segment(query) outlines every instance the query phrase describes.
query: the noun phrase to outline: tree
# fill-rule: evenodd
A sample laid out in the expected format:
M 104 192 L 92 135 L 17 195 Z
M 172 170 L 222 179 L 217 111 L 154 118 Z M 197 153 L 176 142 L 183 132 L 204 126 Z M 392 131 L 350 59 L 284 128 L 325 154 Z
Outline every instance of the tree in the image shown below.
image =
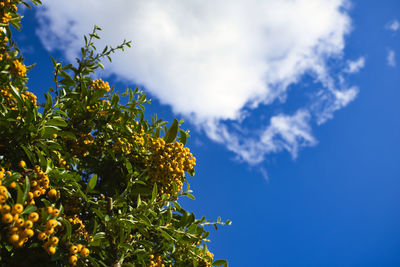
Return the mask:
M 118 47 L 105 47 L 101 53 L 96 52 L 94 40 L 99 38 L 100 27 L 95 27 L 92 33 L 84 38 L 85 44 L 75 64 L 64 64 L 53 59 L 55 87 L 45 93 L 45 103 L 38 103 L 37 98 L 26 86 L 28 70 L 33 66 L 24 66 L 24 59 L 12 37 L 10 26 L 21 29 L 17 4 L 30 5 L 20 0 L 2 0 L 0 4 L 0 64 L 0 255 L 0 266 L 196 266 L 227 265 L 225 260 L 213 260 L 213 255 L 208 250 L 206 244 L 209 232 L 204 228 L 208 225 L 230 224 L 230 221 L 211 223 L 203 217 L 199 219 L 179 205 L 179 198 L 184 197 L 193 198 L 186 175 L 194 176 L 195 157 L 185 145 L 189 134 L 181 128 L 182 121 L 174 120 L 167 128 L 167 122 L 154 116 L 149 123 L 145 118 L 145 106 L 149 101 L 140 89 L 128 89 L 121 94 L 107 82 L 93 78 L 96 71 L 103 67 L 102 59 L 111 59 L 111 54 L 130 46 L 130 42 L 125 41 Z M 39 0 L 31 0 L 34 5 L 41 4 Z

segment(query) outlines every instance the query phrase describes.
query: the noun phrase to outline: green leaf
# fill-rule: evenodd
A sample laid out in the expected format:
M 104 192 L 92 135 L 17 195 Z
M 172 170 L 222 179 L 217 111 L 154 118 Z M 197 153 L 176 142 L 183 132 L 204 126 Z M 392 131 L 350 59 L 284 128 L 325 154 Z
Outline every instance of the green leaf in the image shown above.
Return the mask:
M 192 169 L 188 171 L 188 173 L 192 178 L 195 174 L 195 170 L 193 167 Z
M 24 203 L 23 199 L 24 193 L 22 189 L 21 190 L 21 185 L 19 184 L 17 184 L 17 203 L 23 204 Z
M 96 186 L 98 177 L 96 173 L 95 175 L 92 176 L 89 181 L 86 188 L 86 193 L 87 193 L 93 190 L 95 187 Z
M 37 210 L 37 207 L 34 205 L 29 205 L 29 207 L 28 205 L 20 215 L 28 214 Z
M 151 202 L 155 201 L 157 196 L 158 191 L 157 186 L 157 185 L 155 182 L 153 186 L 152 195 Z
M 50 125 L 54 126 L 65 127 L 68 125 L 65 121 L 64 119 L 59 117 L 60 118 L 53 118 L 48 121 L 47 121 L 46 125 Z
M 19 109 L 22 110 L 24 101 L 23 100 L 18 90 L 11 84 L 10 83 L 11 90 L 12 88 L 11 92 L 17 101 Z
M 30 181 L 28 177 L 29 176 L 25 176 L 25 181 L 24 192 L 22 201 L 23 201 L 22 203 L 26 201 L 27 198 L 30 191 Z
M 61 131 L 57 133 L 59 136 L 70 139 L 75 140 L 77 140 L 77 137 L 71 132 L 63 131 Z
M 33 165 L 35 161 L 34 158 L 34 154 L 26 147 L 24 145 L 20 145 L 21 149 L 22 148 L 29 159 L 32 165 Z
M 187 136 L 186 132 L 180 129 L 179 131 L 180 133 L 180 142 L 184 145 L 186 145 L 187 140 Z
M 52 98 L 50 94 L 49 93 L 45 93 L 47 94 L 44 94 L 46 99 L 46 101 L 43 114 L 46 114 L 52 106 L 53 104 Z
M 174 120 L 170 127 L 166 133 L 164 139 L 164 140 L 166 143 L 170 143 L 174 141 L 176 137 L 177 136 L 179 123 L 177 119 L 174 119 Z
M 212 264 L 214 266 L 220 266 L 222 265 L 224 267 L 228 267 L 228 263 L 227 261 L 222 259 L 217 259 L 219 260 L 215 260 Z
M 171 242 L 175 241 L 174 240 L 167 232 L 160 229 L 160 231 L 161 235 L 168 241 Z
M 132 251 L 134 250 L 133 246 L 127 243 L 120 243 L 119 242 L 118 247 L 121 247 L 128 251 Z
M 140 197 L 140 193 L 137 198 L 137 208 L 139 208 L 142 202 Z
M 63 218 L 62 221 L 63 219 L 63 223 L 66 229 L 66 232 L 64 236 L 67 240 L 69 240 L 71 236 L 72 230 L 71 224 L 70 223 L 67 219 Z

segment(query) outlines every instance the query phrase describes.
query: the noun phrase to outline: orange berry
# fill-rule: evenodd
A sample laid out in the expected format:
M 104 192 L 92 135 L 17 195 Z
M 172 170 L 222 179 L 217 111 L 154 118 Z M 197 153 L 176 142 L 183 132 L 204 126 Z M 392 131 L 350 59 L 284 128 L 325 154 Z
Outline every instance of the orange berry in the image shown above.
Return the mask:
M 31 220 L 33 222 L 34 222 L 38 221 L 39 217 L 39 214 L 37 212 L 33 212 L 31 213 L 30 213 L 28 217 L 30 221 Z
M 55 254 L 56 252 L 56 247 L 52 246 L 51 245 L 48 249 L 48 253 L 51 255 Z
M 1 195 L 0 196 L 0 204 L 5 203 L 7 201 L 8 197 L 9 196 Z
M 57 220 L 53 219 L 49 219 L 51 220 L 48 220 L 46 224 L 47 228 L 54 228 L 56 227 L 58 223 Z
M 46 212 L 49 214 L 51 214 L 53 211 L 53 207 L 49 206 L 46 208 Z
M 89 255 L 90 251 L 88 248 L 83 248 L 80 253 L 81 256 L 85 258 L 86 257 Z
M 43 240 L 47 239 L 47 234 L 44 232 L 42 232 L 38 234 L 38 239 L 42 241 L 45 241 Z
M 11 213 L 5 213 L 7 214 L 3 214 L 2 218 L 2 222 L 8 224 L 12 222 L 13 222 L 13 217 Z
M 57 245 L 55 244 L 58 244 L 59 240 L 58 237 L 54 236 L 53 237 L 52 236 L 50 240 L 51 244 Z
M 39 190 L 35 190 L 33 193 L 35 197 L 39 197 L 41 195 L 41 191 Z
M 23 227 L 25 223 L 24 219 L 22 218 L 18 218 L 20 219 L 15 220 L 15 225 L 19 227 Z
M 19 237 L 20 238 L 18 234 L 12 234 L 9 239 L 9 240 L 11 243 L 15 243 L 19 241 Z
M 14 205 L 12 212 L 14 214 L 18 214 L 22 213 L 22 212 L 24 209 L 23 205 L 18 203 Z
M 57 209 L 53 209 L 52 216 L 53 216 L 55 217 L 59 215 L 60 211 Z
M 24 226 L 24 227 L 29 229 L 33 227 L 33 221 L 29 220 L 26 220 Z
M 4 186 L 0 186 L 0 194 L 3 195 L 7 195 L 8 191 L 6 187 Z
M 47 229 L 46 229 L 45 233 L 46 231 L 46 234 L 50 235 L 54 233 L 54 228 L 49 228 Z
M 25 168 L 26 166 L 26 165 L 25 161 L 20 161 L 18 165 L 22 168 Z
M 17 184 L 14 180 L 9 186 L 10 188 L 15 189 L 17 186 Z
M 78 251 L 78 247 L 73 245 L 74 246 L 71 246 L 69 250 L 70 254 L 76 254 Z
M 25 229 L 24 232 L 25 235 L 30 238 L 31 237 L 34 235 L 34 231 L 31 229 Z
M 75 265 L 76 264 L 78 260 L 77 256 L 73 255 L 69 257 L 69 262 L 71 265 Z
M 83 245 L 82 244 L 78 244 L 76 245 L 78 249 L 78 252 L 82 252 L 81 251 L 83 247 Z
M 49 190 L 48 194 L 47 194 L 49 198 L 52 198 L 53 199 L 57 197 L 57 190 L 53 189 Z

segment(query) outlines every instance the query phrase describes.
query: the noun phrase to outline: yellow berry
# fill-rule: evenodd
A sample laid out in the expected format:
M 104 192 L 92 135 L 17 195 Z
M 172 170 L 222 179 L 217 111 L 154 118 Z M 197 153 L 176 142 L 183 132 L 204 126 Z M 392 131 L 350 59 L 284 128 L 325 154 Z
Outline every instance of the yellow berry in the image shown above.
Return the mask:
M 14 181 L 11 183 L 10 183 L 9 187 L 13 189 L 15 189 L 17 187 L 17 183 Z
M 18 214 L 22 213 L 23 209 L 24 209 L 22 204 L 18 204 L 20 203 L 16 204 L 15 204 L 12 211 L 13 214 Z
M 50 235 L 54 233 L 54 228 L 50 228 L 46 229 L 46 234 Z
M 39 197 L 41 195 L 41 191 L 39 190 L 35 190 L 33 193 L 35 197 Z
M 90 252 L 91 251 L 87 248 L 83 248 L 80 253 L 80 255 L 84 258 L 88 256 Z
M 53 199 L 57 197 L 57 190 L 53 189 L 49 190 L 48 194 L 47 194 L 49 198 L 52 198 Z
M 24 232 L 25 235 L 30 238 L 31 237 L 34 235 L 34 231 L 31 229 L 25 229 Z
M 51 228 L 55 228 L 57 225 L 57 220 L 53 219 L 51 219 L 47 221 L 46 226 L 48 229 Z
M 19 219 L 15 220 L 15 225 L 19 227 L 23 227 L 25 223 L 24 219 L 22 218 L 17 218 Z
M 28 217 L 30 221 L 31 220 L 33 222 L 34 222 L 38 221 L 39 217 L 39 214 L 35 212 L 31 212 L 33 213 L 30 213 Z
M 54 246 L 50 246 L 48 249 L 48 253 L 51 255 L 55 254 L 56 252 L 56 248 Z
M 33 221 L 29 220 L 26 220 L 24 226 L 25 228 L 29 229 L 33 227 Z
M 78 247 L 73 245 L 74 246 L 71 246 L 69 250 L 70 254 L 76 254 L 78 251 Z
M 60 211 L 57 209 L 53 209 L 52 216 L 53 216 L 55 217 L 59 215 Z
M 52 236 L 50 240 L 51 244 L 57 245 L 55 244 L 58 244 L 59 240 L 58 237 L 54 236 L 53 237 Z
M 25 168 L 26 164 L 25 161 L 20 161 L 18 165 L 22 168 Z
M 8 191 L 6 187 L 4 186 L 0 186 L 0 194 L 3 195 L 7 195 Z
M 78 260 L 77 256 L 73 255 L 69 257 L 69 262 L 71 265 L 75 265 Z
M 83 247 L 83 245 L 82 244 L 78 244 L 76 245 L 78 249 L 78 252 L 82 252 L 81 251 Z
M 49 215 L 50 214 L 53 212 L 53 208 L 50 206 L 49 205 L 46 209 L 46 211 Z
M 18 234 L 12 234 L 9 239 L 9 240 L 11 243 L 15 243 L 19 241 L 19 237 L 20 238 Z
M 47 239 L 47 234 L 44 232 L 42 232 L 38 234 L 38 239 L 42 241 L 45 241 L 43 240 Z

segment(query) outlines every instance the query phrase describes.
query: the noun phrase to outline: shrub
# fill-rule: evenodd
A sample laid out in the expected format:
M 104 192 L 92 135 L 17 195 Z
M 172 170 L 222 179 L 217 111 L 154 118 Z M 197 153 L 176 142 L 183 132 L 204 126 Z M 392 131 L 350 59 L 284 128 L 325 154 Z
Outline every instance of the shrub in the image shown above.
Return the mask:
M 174 120 L 167 128 L 167 123 L 155 115 L 150 122 L 145 119 L 144 106 L 150 102 L 140 89 L 128 89 L 121 94 L 107 82 L 93 78 L 96 71 L 104 67 L 101 62 L 105 58 L 111 60 L 110 55 L 131 45 L 125 41 L 118 47 L 106 47 L 101 53 L 97 53 L 94 43 L 101 29 L 97 26 L 84 40 L 81 56 L 74 65 L 66 65 L 53 59 L 55 87 L 45 93 L 45 103 L 38 103 L 37 98 L 26 86 L 30 66 L 26 66 L 17 44 L 13 41 L 10 26 L 20 29 L 21 16 L 17 12 L 17 4 L 30 5 L 20 0 L 2 0 L 0 4 L 0 26 L 4 29 L 0 33 L 0 246 L 0 266 L 195 266 L 228 265 L 224 260 L 213 261 L 213 254 L 208 251 L 206 244 L 209 233 L 204 226 L 231 223 L 218 221 L 212 224 L 203 217 L 199 219 L 181 207 L 178 202 L 181 197 L 193 198 L 187 179 L 188 175 L 193 176 L 196 159 L 185 145 L 189 133 L 181 128 L 182 121 Z M 40 4 L 40 0 L 32 0 L 35 5 Z

